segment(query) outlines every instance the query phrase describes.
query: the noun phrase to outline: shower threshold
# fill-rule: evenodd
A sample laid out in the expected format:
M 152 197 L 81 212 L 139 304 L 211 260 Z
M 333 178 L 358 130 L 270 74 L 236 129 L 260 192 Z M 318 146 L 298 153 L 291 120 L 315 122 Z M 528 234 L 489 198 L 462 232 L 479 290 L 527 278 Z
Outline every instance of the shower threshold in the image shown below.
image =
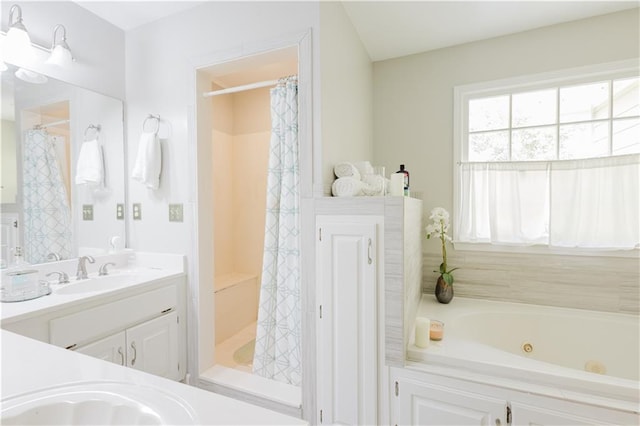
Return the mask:
M 301 388 L 296 386 L 264 378 L 260 376 L 220 365 L 216 365 L 199 375 L 198 387 L 235 398 L 286 414 L 301 418 Z

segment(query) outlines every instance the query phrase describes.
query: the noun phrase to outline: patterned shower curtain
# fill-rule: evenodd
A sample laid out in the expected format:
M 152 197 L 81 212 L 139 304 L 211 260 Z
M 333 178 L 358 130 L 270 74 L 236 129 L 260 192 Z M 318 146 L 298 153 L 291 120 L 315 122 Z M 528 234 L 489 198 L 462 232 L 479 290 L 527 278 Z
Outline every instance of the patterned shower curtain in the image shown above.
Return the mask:
M 254 373 L 267 378 L 299 386 L 301 379 L 300 352 L 300 246 L 299 191 L 298 126 L 297 77 L 287 77 L 271 90 L 271 118 L 272 124 L 267 185 L 267 198 L 263 265 L 253 367 Z
M 56 253 L 64 259 L 70 258 L 72 254 L 71 227 L 71 217 L 66 190 L 57 159 L 52 139 L 44 129 L 26 131 L 23 147 L 23 202 L 25 259 L 31 263 L 41 263 L 46 262 L 49 253 Z

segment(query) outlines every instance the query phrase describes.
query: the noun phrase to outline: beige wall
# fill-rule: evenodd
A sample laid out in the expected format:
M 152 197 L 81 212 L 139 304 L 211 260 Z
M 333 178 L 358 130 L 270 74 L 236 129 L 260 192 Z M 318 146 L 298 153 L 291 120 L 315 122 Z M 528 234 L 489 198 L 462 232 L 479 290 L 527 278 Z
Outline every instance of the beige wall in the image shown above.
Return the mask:
M 325 194 L 329 194 L 331 185 L 334 179 L 333 166 L 341 161 L 372 160 L 372 131 L 373 127 L 372 94 L 372 66 L 371 61 L 354 28 L 346 14 L 340 2 L 320 2 L 320 23 L 321 27 L 320 38 L 321 78 L 322 156 L 322 180 Z
M 215 275 L 219 277 L 237 272 L 259 275 L 261 271 L 264 233 L 268 155 L 270 138 L 270 100 L 269 87 L 228 95 L 213 97 L 213 148 L 214 238 L 214 255 Z
M 393 170 L 403 162 L 411 173 L 411 192 L 422 192 L 425 212 L 439 205 L 451 211 L 453 206 L 453 90 L 454 86 L 638 57 L 640 50 L 638 9 L 621 12 L 410 56 L 374 63 L 374 162 Z M 451 266 L 463 268 L 456 274 L 458 295 L 610 310 L 638 311 L 638 279 L 638 260 L 615 261 L 605 258 L 595 263 L 592 258 L 564 257 L 549 257 L 561 263 L 550 269 L 540 264 L 540 256 L 521 256 L 487 253 L 480 256 L 466 256 L 462 253 L 452 253 Z M 603 268 L 614 263 L 621 268 L 620 277 L 628 286 L 620 290 L 614 287 L 616 301 L 601 302 L 597 289 L 610 285 L 603 283 Z M 566 262 L 569 270 L 577 272 L 573 282 L 581 281 L 579 289 L 587 292 L 580 301 L 575 300 L 576 288 L 557 292 L 554 286 L 554 274 L 563 268 L 562 262 Z M 435 274 L 430 271 L 437 268 L 439 249 L 437 241 L 425 241 L 424 278 L 428 291 L 432 291 Z M 517 275 L 506 273 L 500 264 L 516 263 Z M 518 290 L 532 283 L 541 284 L 526 291 Z M 491 287 L 499 276 L 502 284 Z M 620 298 L 628 300 L 622 305 Z

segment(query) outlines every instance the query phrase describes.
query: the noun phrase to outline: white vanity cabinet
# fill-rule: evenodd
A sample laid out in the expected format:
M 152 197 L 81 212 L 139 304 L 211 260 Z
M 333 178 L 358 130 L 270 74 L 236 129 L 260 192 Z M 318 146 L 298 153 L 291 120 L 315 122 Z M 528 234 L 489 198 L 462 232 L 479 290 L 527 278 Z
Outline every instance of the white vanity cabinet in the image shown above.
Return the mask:
M 603 400 L 594 399 L 593 404 L 529 393 L 506 387 L 487 384 L 464 380 L 402 368 L 391 368 L 391 424 L 400 425 L 441 425 L 445 424 L 468 425 L 529 425 L 546 426 L 575 425 L 595 425 L 608 424 L 617 425 L 638 424 L 640 417 L 635 413 L 603 406 Z
M 367 216 L 318 216 L 316 220 L 317 240 L 316 244 L 318 292 L 318 369 L 323 373 L 318 376 L 318 405 L 321 411 L 318 422 L 332 424 L 377 424 L 377 367 L 376 308 L 378 287 L 376 270 L 378 263 L 376 252 L 381 217 Z
M 77 289 L 76 293 L 66 292 L 55 293 L 58 288 L 65 291 L 66 287 L 56 287 L 51 295 L 36 300 L 29 305 L 14 306 L 24 310 L 22 314 L 10 315 L 11 311 L 3 312 L 2 328 L 40 341 L 129 367 L 178 381 L 185 377 L 187 358 L 186 329 L 186 274 L 171 271 L 163 272 L 159 268 L 139 273 L 141 277 L 139 282 L 103 292 L 81 292 L 83 283 L 72 283 L 70 289 Z
M 167 378 L 178 380 L 182 377 L 180 373 L 178 334 L 179 318 L 175 311 L 127 329 L 123 331 L 83 346 L 77 348 L 76 351 L 84 354 Z

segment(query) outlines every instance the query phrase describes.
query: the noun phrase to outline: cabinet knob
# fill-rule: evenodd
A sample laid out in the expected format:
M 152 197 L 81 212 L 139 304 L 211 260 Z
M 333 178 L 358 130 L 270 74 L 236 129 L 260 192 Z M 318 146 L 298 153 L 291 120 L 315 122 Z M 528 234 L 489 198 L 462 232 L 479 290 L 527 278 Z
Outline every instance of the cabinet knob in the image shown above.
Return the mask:
M 121 357 L 121 365 L 125 366 L 125 359 L 124 354 L 121 346 L 120 348 L 119 346 L 118 351 L 118 352 Z
M 372 264 L 372 240 L 370 237 L 368 240 L 368 249 L 367 253 L 368 257 L 368 264 Z

